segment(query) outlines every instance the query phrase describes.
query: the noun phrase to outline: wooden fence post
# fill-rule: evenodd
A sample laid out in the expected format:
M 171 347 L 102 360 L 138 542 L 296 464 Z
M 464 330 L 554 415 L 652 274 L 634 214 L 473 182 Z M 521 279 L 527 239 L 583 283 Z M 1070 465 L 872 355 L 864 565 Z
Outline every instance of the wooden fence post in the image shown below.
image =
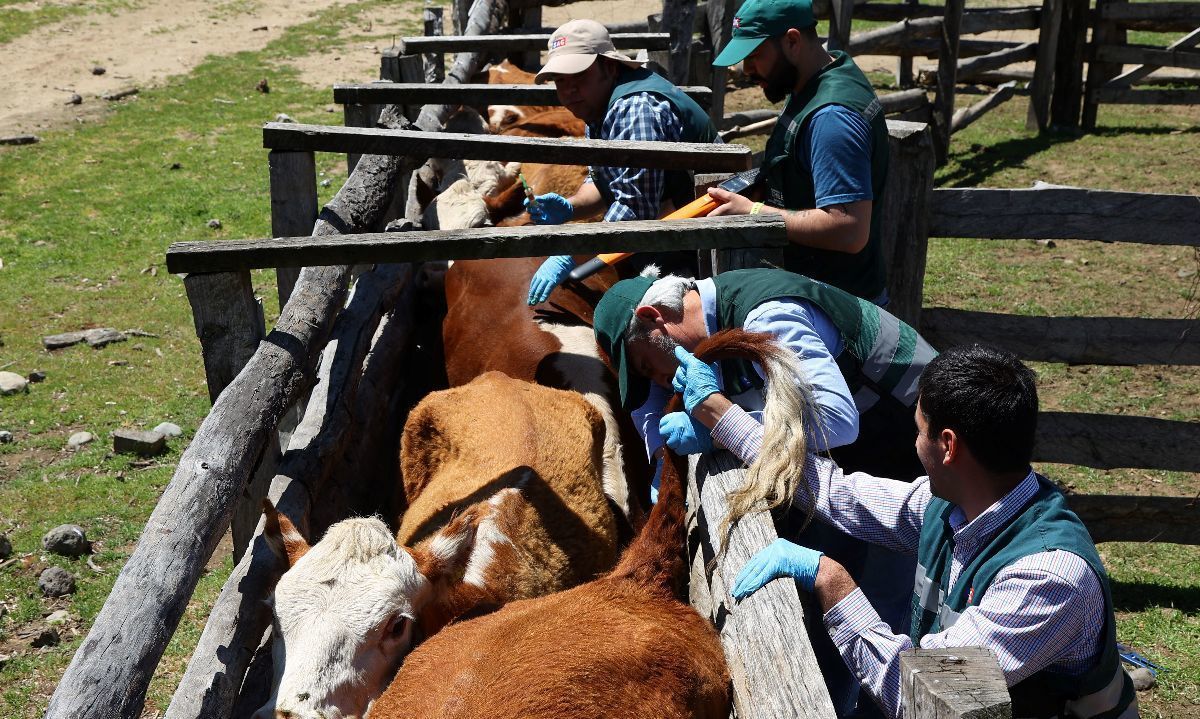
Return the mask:
M 253 355 L 265 334 L 265 325 L 261 303 L 255 298 L 249 271 L 191 274 L 184 278 L 185 289 L 193 314 L 195 329 L 200 341 L 210 399 L 214 403 L 223 390 L 237 375 Z
M 956 647 L 951 649 L 917 649 L 902 651 L 900 659 L 901 689 L 901 701 L 908 719 L 1012 719 L 1011 701 L 1003 674 L 992 650 L 982 647 Z
M 1062 128 L 1075 128 L 1079 126 L 1083 84 L 1083 76 L 1091 0 L 1058 0 L 1062 4 L 1056 64 L 1054 72 L 1054 85 L 1050 110 L 1050 126 Z
M 272 235 L 276 237 L 305 236 L 311 234 L 318 214 L 318 199 L 316 181 L 315 153 L 308 151 L 287 151 L 271 150 L 268 155 L 271 208 Z M 301 268 L 282 267 L 276 269 L 280 312 L 291 295 Z
M 1091 131 L 1095 129 L 1097 117 L 1098 103 L 1096 92 L 1106 83 L 1120 74 L 1123 68 L 1121 63 L 1097 62 L 1095 58 L 1096 49 L 1102 45 L 1125 45 L 1127 31 L 1114 21 L 1100 19 L 1101 8 L 1126 3 L 1122 0 L 1098 0 L 1095 12 L 1096 21 L 1093 27 L 1092 40 L 1087 56 L 1089 61 L 1081 124 L 1084 131 Z
M 736 9 L 741 5 L 740 0 L 709 0 L 706 4 L 707 25 L 714 59 L 730 40 L 732 29 L 731 25 Z M 728 72 L 727 68 L 713 66 L 712 71 L 711 86 L 713 91 L 712 103 L 709 109 L 710 118 L 716 126 L 724 118 L 724 100 L 726 79 Z
M 928 240 L 928 221 L 935 163 L 933 140 L 929 126 L 923 123 L 888 121 L 890 154 L 889 173 L 882 202 L 876 208 L 881 213 L 882 240 L 888 292 L 890 297 L 889 312 L 919 330 Z
M 441 83 L 445 75 L 445 62 L 444 53 L 428 53 L 423 56 L 424 72 L 424 81 L 428 83 Z M 424 36 L 442 36 L 444 27 L 444 8 L 427 6 L 423 10 Z
M 934 129 L 933 139 L 937 163 L 940 167 L 947 161 L 954 109 L 956 77 L 961 23 L 964 5 L 964 0 L 946 0 L 945 11 L 939 37 L 939 61 L 937 75 L 937 89 L 934 105 L 933 119 Z
M 1052 95 L 1055 81 L 1054 73 L 1057 60 L 1057 54 L 1064 0 L 1043 0 L 1037 49 L 1037 56 L 1034 73 L 1030 87 L 1030 100 L 1027 114 L 1026 129 L 1046 130 L 1050 121 Z
M 662 28 L 670 33 L 670 44 L 667 57 L 667 63 L 663 66 L 668 72 L 668 79 L 677 85 L 689 84 L 690 55 L 691 51 L 696 0 L 662 0 Z
M 897 86 L 902 89 L 911 88 L 915 85 L 913 70 L 913 55 L 900 54 L 898 58 L 896 77 Z M 905 4 L 911 6 L 915 6 L 919 4 L 919 0 L 905 0 Z
M 851 32 L 852 19 L 854 0 L 831 0 L 830 24 L 827 45 L 827 51 L 843 50 L 847 49 Z

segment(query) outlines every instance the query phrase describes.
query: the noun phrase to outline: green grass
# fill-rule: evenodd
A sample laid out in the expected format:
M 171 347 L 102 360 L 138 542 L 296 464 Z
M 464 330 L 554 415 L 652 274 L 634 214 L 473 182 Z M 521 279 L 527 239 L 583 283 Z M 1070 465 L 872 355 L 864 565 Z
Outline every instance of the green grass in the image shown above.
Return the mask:
M 28 0 L 0 0 L 0 44 L 3 44 L 43 26 L 61 21 L 74 16 L 100 12 L 113 12 L 140 6 L 143 0 L 91 0 L 87 3 L 76 0 L 63 0 L 59 2 L 45 2 L 35 3 Z
M 384 7 L 411 18 L 417 5 L 374 1 L 333 8 L 307 24 L 293 28 L 262 51 L 209 59 L 186 77 L 175 78 L 116 107 L 102 122 L 46 135 L 40 145 L 0 150 L 0 366 L 23 375 L 39 369 L 48 375 L 27 394 L 0 398 L 0 428 L 14 432 L 17 442 L 0 446 L 0 531 L 9 535 L 17 556 L 30 555 L 31 566 L 19 562 L 0 570 L 0 654 L 20 653 L 0 668 L 0 717 L 40 717 L 54 685 L 104 601 L 184 447 L 209 407 L 199 352 L 181 280 L 165 272 L 162 255 L 172 241 L 267 236 L 270 230 L 266 151 L 261 148 L 261 125 L 283 111 L 301 122 L 341 124 L 341 117 L 322 111 L 332 101 L 329 90 L 304 86 L 286 62 L 328 44 L 345 42 L 363 12 Z M 227 557 L 203 578 L 148 696 L 147 710 L 164 709 L 202 627 L 204 616 L 232 567 Z M 185 435 L 170 442 L 171 450 L 149 466 L 110 453 L 112 430 L 124 427 L 150 428 L 164 420 L 183 426 Z M 98 574 L 82 561 L 40 555 L 40 537 L 47 530 L 66 521 L 81 525 L 97 548 L 92 560 L 106 572 Z M 95 351 L 84 345 L 49 353 L 41 348 L 41 336 L 96 326 L 153 333 Z M 67 608 L 73 618 L 60 647 L 32 651 L 20 634 L 57 608 Z M 47 564 L 59 564 L 76 575 L 80 588 L 69 600 L 43 600 L 35 582 Z M 319 189 L 323 202 L 334 194 L 344 175 L 344 157 L 320 156 L 319 172 L 339 180 Z M 253 281 L 271 319 L 278 313 L 272 273 L 258 272 Z M 66 438 L 81 428 L 96 434 L 98 440 L 77 453 L 66 452 Z M 271 93 L 258 93 L 255 84 L 268 77 Z M 205 226 L 212 217 L 222 220 L 220 231 Z M 404 20 L 403 31 L 414 32 L 417 23 Z

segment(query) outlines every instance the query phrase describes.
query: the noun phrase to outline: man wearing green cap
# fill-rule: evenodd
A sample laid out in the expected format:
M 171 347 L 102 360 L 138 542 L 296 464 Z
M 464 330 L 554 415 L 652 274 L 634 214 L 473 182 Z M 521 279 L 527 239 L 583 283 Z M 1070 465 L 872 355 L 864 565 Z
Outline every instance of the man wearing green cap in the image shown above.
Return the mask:
M 593 139 L 674 142 L 720 142 L 706 111 L 669 81 L 615 50 L 606 27 L 593 20 L 571 20 L 554 31 L 548 42 L 547 62 L 534 79 L 538 84 L 553 79 L 561 104 L 586 124 L 586 137 Z M 588 179 L 570 199 L 554 193 L 540 195 L 526 205 L 534 224 L 557 224 L 602 214 L 606 222 L 653 219 L 695 198 L 691 173 L 640 168 L 592 167 Z M 527 304 L 534 305 L 546 301 L 555 286 L 563 282 L 576 264 L 569 255 L 548 257 L 531 280 Z M 696 264 L 694 251 L 683 257 L 659 257 L 660 262 Z
M 878 212 L 872 209 L 882 195 L 887 172 L 889 148 L 883 109 L 867 78 L 845 52 L 826 52 L 816 33 L 811 0 L 748 0 L 733 18 L 732 38 L 713 63 L 725 67 L 742 61 L 745 74 L 759 83 L 770 102 L 788 101 L 766 146 L 764 161 L 766 195 L 762 203 L 715 187 L 708 193 L 723 204 L 709 216 L 773 212 L 785 215 L 790 246 L 785 250 L 784 268 L 828 283 L 883 306 L 887 301 Z
M 623 408 L 631 413 L 652 461 L 663 444 L 682 454 L 705 452 L 720 444 L 748 463 L 756 457 L 765 431 L 762 422 L 764 375 L 748 362 L 726 361 L 710 367 L 689 354 L 707 336 L 730 327 L 766 333 L 796 357 L 803 376 L 795 379 L 808 384 L 818 409 L 807 444 L 815 452 L 830 451 L 842 467 L 883 476 L 914 478 L 923 474 L 912 441 L 917 432 L 913 414 L 919 375 L 936 352 L 910 327 L 872 303 L 820 282 L 781 269 L 735 270 L 697 281 L 673 276 L 657 278 L 654 271 L 615 284 L 598 303 L 593 320 L 596 338 L 617 373 Z M 805 545 L 822 550 L 863 578 L 863 593 L 898 630 L 908 617 L 914 566 L 912 560 L 854 539 L 814 522 L 799 537 Z M 810 631 L 826 681 L 840 715 L 854 707 L 858 686 L 820 624 L 820 613 L 812 613 Z M 683 393 L 685 412 L 662 414 L 673 387 Z

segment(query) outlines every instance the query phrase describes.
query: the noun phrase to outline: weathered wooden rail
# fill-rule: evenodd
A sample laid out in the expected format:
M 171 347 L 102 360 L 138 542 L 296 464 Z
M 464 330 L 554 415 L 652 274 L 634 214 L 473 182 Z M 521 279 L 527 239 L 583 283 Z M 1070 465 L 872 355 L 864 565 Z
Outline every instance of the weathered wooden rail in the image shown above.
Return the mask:
M 498 104 L 552 106 L 561 105 L 556 90 L 552 85 L 524 85 L 478 84 L 446 85 L 422 83 L 393 83 L 350 84 L 335 85 L 333 89 L 334 102 L 342 104 L 374 104 L 421 105 L 433 103 L 440 104 L 461 104 L 475 106 Z M 712 89 L 704 86 L 691 86 L 679 88 L 703 107 L 711 101 Z

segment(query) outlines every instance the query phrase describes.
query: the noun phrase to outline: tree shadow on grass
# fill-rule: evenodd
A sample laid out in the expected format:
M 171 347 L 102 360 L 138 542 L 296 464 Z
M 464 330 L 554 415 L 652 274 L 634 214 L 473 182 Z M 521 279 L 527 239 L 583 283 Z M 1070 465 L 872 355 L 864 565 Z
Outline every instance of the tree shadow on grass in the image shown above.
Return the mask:
M 1194 614 L 1200 611 L 1200 585 L 1184 586 L 1167 586 L 1145 582 L 1126 582 L 1113 580 L 1111 585 L 1114 607 L 1119 611 L 1142 611 L 1155 607 L 1172 607 L 1185 613 Z
M 950 172 L 939 177 L 936 186 L 941 187 L 973 187 L 982 185 L 987 179 L 1006 169 L 1022 166 L 1027 159 L 1060 144 L 1072 142 L 1084 136 L 1073 130 L 1052 130 L 1035 136 L 1016 138 L 989 145 L 951 140 L 950 158 L 957 166 Z M 1200 133 L 1200 125 L 1182 128 L 1167 126 L 1154 126 L 1111 125 L 1099 127 L 1089 134 L 1105 138 L 1134 135 L 1149 136 Z

